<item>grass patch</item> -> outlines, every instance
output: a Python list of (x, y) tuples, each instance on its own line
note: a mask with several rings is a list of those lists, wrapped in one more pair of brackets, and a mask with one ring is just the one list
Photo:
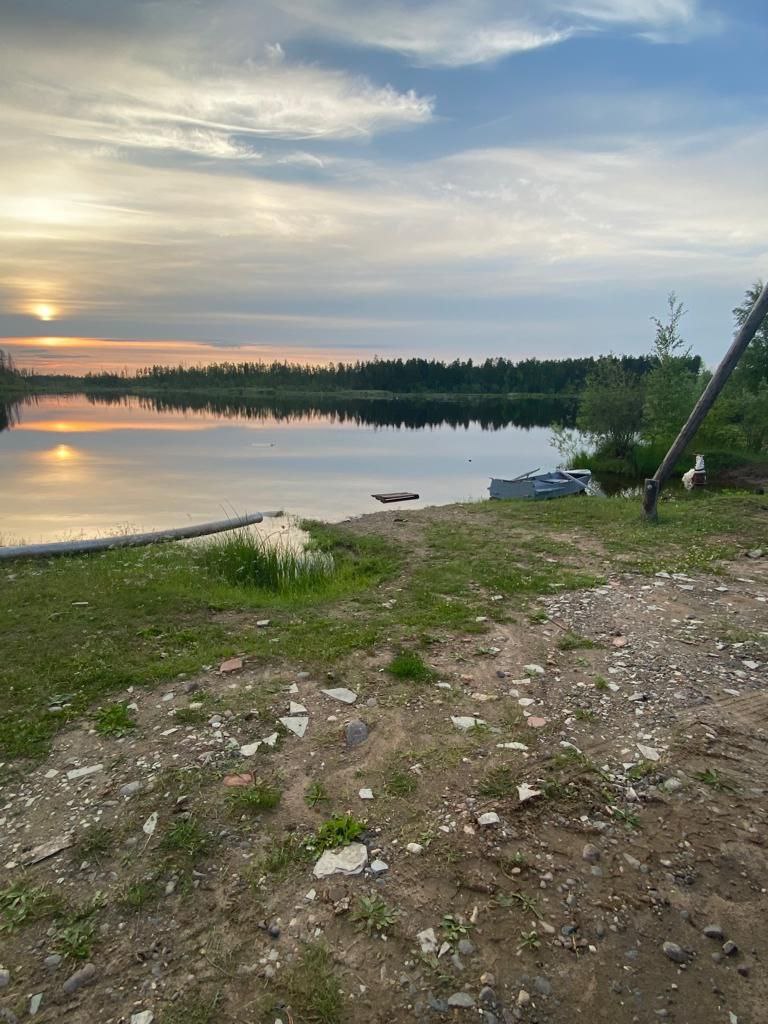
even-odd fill
[(394, 656), (387, 667), (388, 672), (396, 678), (418, 682), (430, 682), (436, 678), (434, 671), (429, 668), (417, 652), (409, 651), (402, 651)]
[(510, 765), (499, 765), (488, 772), (479, 785), (478, 791), (481, 796), (499, 799), (507, 797), (514, 794), (516, 790), (517, 771)]
[(212, 997), (201, 998), (200, 995), (188, 996), (177, 1003), (164, 1007), (160, 1017), (160, 1024), (213, 1024), (219, 1017), (217, 1011), (220, 1001), (220, 993), (215, 993)]
[(609, 683), (605, 678), (601, 676), (596, 676), (594, 683), (595, 689), (602, 692), (610, 691)]
[(127, 910), (134, 912), (139, 912), (149, 905), (158, 900), (161, 894), (161, 887), (156, 877), (141, 879), (125, 886), (119, 891), (117, 898), (118, 905)]
[(0, 890), (0, 933), (4, 932), (9, 933), (29, 922), (51, 916), (61, 911), (62, 903), (60, 896), (44, 886), (34, 886), (27, 879), (22, 879)]
[(320, 782), (314, 781), (307, 788), (305, 792), (304, 799), (307, 806), (314, 809), (321, 804), (330, 802), (330, 797), (324, 785)]
[(596, 642), (588, 638), (569, 631), (562, 636), (557, 643), (557, 647), (562, 651), (572, 651), (582, 649), (592, 649), (599, 646)]
[(341, 815), (330, 818), (320, 826), (312, 843), (313, 847), (319, 851), (341, 847), (355, 841), (366, 829), (366, 824), (350, 815)]
[(228, 795), (227, 802), (229, 810), (234, 814), (240, 816), (244, 814), (257, 814), (277, 807), (281, 799), (281, 791), (278, 787), (257, 779), (251, 786), (233, 789)]
[(94, 860), (98, 862), (108, 856), (114, 848), (115, 842), (115, 836), (112, 830), (103, 826), (93, 826), (83, 836), (73, 849), (73, 858), (79, 861), (87, 861)]
[(384, 934), (393, 926), (397, 917), (397, 912), (391, 908), (381, 897), (375, 895), (371, 897), (363, 896), (359, 898), (357, 905), (352, 913), (351, 918), (356, 924), (370, 936), (374, 934)]
[(303, 1024), (341, 1024), (343, 1017), (343, 997), (329, 951), (322, 943), (314, 943), (305, 948), (299, 961), (286, 970), (283, 985), (294, 1020)]
[(174, 718), (177, 723), (187, 725), (200, 725), (206, 723), (211, 716), (211, 710), (206, 711), (204, 708), (177, 708), (174, 713)]
[(418, 788), (418, 781), (413, 773), (400, 770), (394, 770), (385, 781), (384, 786), (385, 791), (389, 796), (402, 798), (411, 794)]
[(117, 702), (98, 709), (95, 719), (95, 729), (101, 735), (118, 738), (123, 737), (136, 729), (137, 725), (132, 713), (126, 704)]
[(90, 958), (93, 948), (95, 932), (95, 925), (93, 921), (87, 918), (78, 920), (73, 920), (57, 929), (54, 939), (54, 948), (58, 953), (75, 960), (86, 960)]
[(693, 777), (704, 784), (717, 791), (732, 791), (736, 788), (732, 782), (715, 769), (708, 768), (704, 770), (696, 773), (695, 772)]
[(574, 714), (575, 719), (579, 721), (590, 722), (596, 721), (597, 717), (594, 711), (580, 707), (575, 709)]
[(273, 836), (256, 866), (256, 874), (266, 874), (279, 879), (286, 877), (294, 866), (306, 864), (312, 857), (312, 853), (308, 848), (306, 841), (293, 834)]
[(192, 817), (175, 822), (161, 839), (160, 848), (171, 854), (178, 854), (189, 859), (197, 859), (209, 853), (213, 845), (213, 839), (196, 818)]
[(301, 551), (281, 540), (269, 540), (254, 531), (245, 529), (233, 531), (201, 547), (200, 560), (210, 574), (234, 586), (260, 589), (279, 594), (293, 595), (322, 589), (334, 573), (334, 559), (330, 552), (316, 549)]

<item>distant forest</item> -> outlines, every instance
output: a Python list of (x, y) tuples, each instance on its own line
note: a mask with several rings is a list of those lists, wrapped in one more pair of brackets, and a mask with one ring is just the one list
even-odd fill
[[(541, 360), (530, 358), (518, 362), (499, 357), (475, 363), (472, 359), (447, 362), (417, 358), (380, 359), (323, 365), (302, 365), (283, 362), (216, 363), (204, 366), (153, 366), (134, 372), (89, 374), (81, 378), (85, 390), (166, 390), (171, 391), (236, 389), (303, 390), (317, 392), (350, 391), (380, 391), (404, 394), (434, 393), (443, 394), (578, 394), (598, 363), (594, 357)], [(652, 356), (620, 356), (618, 361), (624, 371), (638, 377), (646, 376), (656, 363)], [(698, 372), (701, 362), (697, 355), (689, 359), (691, 371)]]

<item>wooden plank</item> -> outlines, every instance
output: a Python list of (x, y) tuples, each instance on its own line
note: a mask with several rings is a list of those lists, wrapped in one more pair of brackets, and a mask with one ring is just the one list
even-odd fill
[(372, 497), (382, 503), (388, 503), (411, 500), (419, 500), (419, 494), (412, 492), (393, 492), (391, 493), (383, 493), (373, 494)]

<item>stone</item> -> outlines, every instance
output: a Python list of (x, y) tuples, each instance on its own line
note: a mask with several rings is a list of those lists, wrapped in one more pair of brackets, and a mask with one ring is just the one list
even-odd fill
[(529, 1005), (531, 1000), (531, 995), (525, 990), (522, 988), (518, 994), (516, 1002), (518, 1007), (524, 1007)]
[(745, 963), (737, 965), (737, 970), (738, 974), (744, 977), (748, 977), (750, 973), (750, 965)]
[(424, 846), (418, 843), (412, 842), (407, 844), (406, 849), (407, 852), (416, 855), (423, 853)]
[(629, 866), (636, 870), (640, 870), (641, 866), (641, 862), (633, 856), (625, 852), (623, 856)]
[(226, 660), (219, 665), (219, 672), (223, 674), (239, 671), (243, 666), (243, 659), (239, 657)]
[(95, 980), (97, 974), (95, 966), (91, 963), (87, 963), (81, 968), (72, 974), (63, 984), (64, 993), (71, 994), (91, 983)]
[(683, 789), (683, 784), (681, 780), (671, 776), (662, 783), (662, 788), (668, 793), (673, 793)]
[(368, 727), (362, 720), (354, 719), (348, 723), (345, 729), (345, 741), (347, 749), (353, 749), (364, 743), (368, 739), (369, 733)]
[(263, 619), (261, 620), (257, 620), (256, 624), (257, 628), (265, 628), (270, 626), (271, 620), (267, 619)]
[(372, 789), (364, 787), (359, 790), (359, 798), (363, 800), (374, 800), (374, 795)]
[(448, 997), (447, 1003), (450, 1008), (465, 1008), (469, 1009), (475, 1007), (475, 1000), (469, 993), (461, 992), (457, 992)]
[(518, 796), (520, 803), (524, 803), (537, 797), (542, 795), (540, 791), (531, 787), (527, 783), (523, 783), (517, 786)]
[(5, 988), (10, 984), (10, 974), (9, 970), (5, 969), (0, 969), (0, 989)]
[(321, 690), (322, 693), (331, 698), (346, 704), (353, 704), (357, 699), (357, 694), (347, 688), (341, 687), (337, 687), (335, 688), (325, 689)]
[(492, 827), (500, 824), (500, 820), (499, 816), (496, 812), (490, 811), (492, 812), (485, 812), (477, 817), (477, 823), (484, 827)]
[(758, 559), (762, 558), (764, 553), (762, 548), (755, 548), (747, 551), (747, 556), (751, 559)]
[(255, 742), (243, 745), (240, 748), (240, 754), (245, 757), (253, 756), (258, 750), (261, 745), (261, 741), (255, 741)]
[(536, 716), (530, 716), (526, 721), (526, 723), (529, 727), (537, 729), (545, 727), (548, 723), (548, 719), (542, 717)]
[[(475, 945), (468, 939), (464, 938), (459, 940), (457, 948), (460, 955), (469, 956), (473, 955), (475, 951)], [(484, 982), (485, 985), (490, 983)]]
[(153, 811), (143, 824), (142, 830), (146, 835), (150, 837), (154, 834), (158, 821), (158, 811)]
[(270, 748), (274, 748), (276, 745), (279, 737), (277, 731), (264, 738), (262, 742)]
[(688, 962), (690, 958), (689, 953), (677, 944), (666, 940), (662, 945), (662, 949), (667, 958), (678, 964), (684, 964)]
[(140, 792), (143, 787), (143, 783), (140, 781), (134, 781), (122, 785), (119, 790), (119, 794), (126, 800), (131, 798)]
[(504, 749), (518, 751), (526, 751), (529, 749), (527, 745), (517, 741), (510, 741), (512, 742), (501, 743), (497, 743), (496, 746), (499, 749)]
[(538, 993), (544, 996), (550, 996), (552, 993), (552, 985), (549, 979), (544, 976), (538, 976), (534, 978), (533, 986)]
[(588, 843), (584, 845), (582, 852), (582, 859), (590, 863), (597, 863), (601, 858), (601, 851), (593, 844)]
[(704, 927), (702, 931), (703, 936), (715, 940), (722, 941), (726, 938), (723, 930), (719, 925), (711, 924)]
[(725, 956), (731, 956), (738, 952), (738, 948), (735, 942), (729, 940), (724, 943), (722, 947), (722, 951)]
[(307, 708), (304, 705), (294, 701), (290, 701), (288, 714), (289, 716), (302, 715), (308, 714)]
[(382, 874), (388, 870), (388, 864), (380, 859), (375, 859), (369, 865), (371, 872), (375, 875)]
[(486, 724), (483, 719), (473, 716), (451, 716), (451, 721), (455, 728), (463, 732), (469, 731), (471, 729)]
[(43, 993), (37, 993), (31, 997), (29, 1005), (29, 1015), (34, 1017), (37, 1013), (43, 1000)]
[(523, 671), (527, 676), (538, 675), (542, 675), (545, 673), (545, 669), (541, 665), (535, 664), (530, 664), (523, 666)]
[(481, 988), (479, 995), (479, 1001), (483, 1006), (495, 1007), (497, 1000), (496, 993), (492, 987), (486, 985)]
[(417, 933), (416, 938), (419, 944), (421, 951), (426, 954), (436, 953), (438, 946), (436, 935), (433, 928), (428, 928)]
[(280, 937), (281, 931), (278, 925), (273, 923), (268, 926), (267, 931), (271, 938), (276, 939)]
[(36, 864), (53, 856), (71, 847), (73, 842), (72, 834), (68, 834), (53, 839), (36, 847), (23, 857), (23, 864), (30, 865)]
[(279, 719), (280, 723), (289, 731), (301, 739), (305, 735), (309, 722), (309, 717), (305, 715), (300, 716), (286, 716)]
[(360, 843), (352, 843), (340, 850), (325, 850), (313, 868), (313, 873), (316, 878), (324, 878), (335, 874), (350, 875), (360, 874), (368, 861), (368, 853), (366, 847)]
[(657, 762), (660, 758), (660, 754), (659, 751), (652, 747), (637, 743), (637, 748), (645, 760)]
[(67, 772), (66, 775), (68, 781), (75, 781), (99, 772), (103, 770), (103, 764), (99, 764), (81, 768), (73, 769)]
[(62, 963), (63, 957), (59, 954), (52, 954), (44, 959), (44, 966), (49, 970), (55, 970)]
[(252, 773), (248, 772), (231, 774), (224, 777), (223, 782), (223, 786), (230, 788), (240, 788), (252, 785), (254, 781), (254, 777)]
[(154, 1019), (154, 1013), (150, 1010), (145, 1010), (132, 1014), (130, 1020), (130, 1024), (153, 1024)]

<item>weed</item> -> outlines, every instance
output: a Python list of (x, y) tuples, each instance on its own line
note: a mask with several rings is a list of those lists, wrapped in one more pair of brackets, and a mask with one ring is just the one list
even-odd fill
[(597, 717), (594, 711), (580, 707), (575, 709), (574, 716), (578, 721), (595, 722)]
[(308, 844), (302, 841), (293, 833), (279, 837), (273, 837), (256, 866), (256, 873), (267, 874), (281, 878), (286, 876), (293, 865), (305, 863), (312, 855), (308, 848)]
[(364, 823), (349, 815), (341, 815), (329, 819), (322, 824), (317, 831), (316, 835), (311, 841), (311, 845), (317, 850), (322, 851), (346, 845), (356, 840), (366, 828)]
[(178, 1003), (167, 1006), (161, 1014), (160, 1024), (212, 1024), (217, 1018), (217, 1008), (220, 1002), (220, 993), (215, 993), (212, 998), (201, 999), (199, 995), (195, 996), (190, 996)]
[(200, 552), (201, 561), (209, 571), (236, 586), (256, 588), (282, 594), (294, 594), (321, 588), (334, 573), (333, 557), (327, 553), (318, 551), (304, 552), (298, 551), (288, 543), (267, 539), (248, 529), (234, 531), (206, 545)]
[(543, 609), (537, 609), (528, 616), (529, 622), (532, 624), (543, 624), (549, 621), (548, 613)]
[(27, 922), (41, 919), (59, 912), (61, 905), (60, 898), (43, 886), (34, 886), (22, 879), (0, 891), (0, 931), (9, 933)]
[(517, 774), (511, 765), (499, 765), (488, 772), (480, 784), (478, 791), (481, 796), (499, 799), (506, 797), (515, 792)]
[(370, 937), (374, 932), (382, 934), (392, 927), (397, 917), (397, 912), (391, 909), (385, 901), (375, 894), (371, 897), (360, 897), (358, 904), (351, 917)]
[(595, 641), (575, 633), (569, 631), (560, 638), (557, 645), (561, 651), (572, 651), (580, 649), (591, 649), (598, 646)]
[(541, 945), (540, 940), (536, 931), (532, 929), (532, 931), (520, 933), (520, 942), (518, 948), (518, 952), (525, 950), (535, 951), (539, 949)]
[(284, 985), (294, 1020), (303, 1024), (341, 1024), (343, 1012), (343, 997), (332, 964), (331, 956), (326, 947), (319, 943), (306, 946), (300, 960), (288, 969), (284, 977)]
[(391, 660), (387, 668), (390, 674), (398, 678), (418, 682), (431, 682), (435, 677), (435, 673), (426, 664), (418, 653), (409, 651), (401, 651)]
[(451, 914), (443, 915), (441, 926), (445, 941), (454, 946), (463, 938), (467, 937), (472, 927), (471, 923), (467, 922), (460, 916)]
[(384, 787), (387, 794), (394, 797), (405, 797), (417, 790), (418, 782), (413, 773), (400, 770), (395, 770), (390, 775), (386, 781)]
[(323, 803), (330, 802), (330, 797), (325, 787), (322, 783), (314, 781), (306, 788), (304, 799), (308, 807), (314, 808)]
[(78, 861), (93, 860), (99, 861), (110, 853), (114, 847), (115, 837), (112, 830), (103, 826), (94, 826), (85, 833), (83, 837), (73, 849), (74, 856)]
[(658, 772), (658, 765), (651, 761), (643, 760), (632, 766), (627, 772), (627, 777), (636, 781), (653, 775)]
[(735, 789), (734, 784), (715, 769), (708, 768), (700, 772), (694, 773), (694, 778), (715, 790), (720, 791), (731, 791)]
[(610, 689), (608, 681), (602, 676), (596, 676), (594, 684), (595, 688), (600, 691), (609, 691)]
[(95, 928), (94, 922), (87, 918), (73, 920), (57, 929), (54, 939), (54, 948), (61, 954), (76, 960), (87, 960), (92, 953)]
[(513, 905), (517, 904), (525, 913), (532, 914), (537, 917), (541, 917), (538, 907), (536, 899), (518, 891), (510, 894), (499, 894), (495, 899), (497, 905), (510, 909)]
[(281, 798), (281, 790), (277, 787), (257, 779), (252, 785), (233, 789), (228, 795), (227, 802), (230, 811), (238, 816), (245, 814), (257, 814), (277, 807)]
[(95, 725), (96, 731), (102, 735), (119, 738), (124, 736), (136, 729), (137, 724), (130, 710), (125, 703), (116, 702), (100, 708), (96, 714)]
[(189, 859), (196, 859), (208, 853), (212, 846), (212, 837), (193, 816), (176, 822), (166, 833), (161, 840), (161, 848), (171, 853), (177, 853)]
[(175, 721), (180, 724), (197, 725), (205, 723), (210, 716), (210, 712), (202, 708), (191, 708), (188, 707), (176, 709), (174, 715)]
[(119, 892), (117, 900), (118, 904), (127, 910), (137, 912), (158, 898), (160, 894), (160, 887), (156, 878), (152, 877), (140, 880), (126, 886)]
[(628, 830), (633, 830), (640, 827), (640, 820), (637, 814), (631, 811), (618, 808), (613, 808), (613, 817), (618, 821), (623, 823)]

